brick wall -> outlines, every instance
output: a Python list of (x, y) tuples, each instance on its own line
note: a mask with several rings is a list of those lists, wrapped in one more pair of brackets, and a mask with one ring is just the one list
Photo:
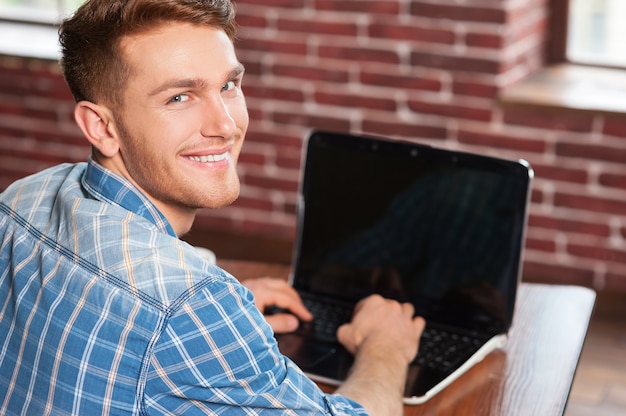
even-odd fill
[[(437, 146), (529, 160), (535, 171), (525, 262), (525, 279), (570, 283), (626, 291), (626, 118), (596, 114), (538, 110), (501, 106), (497, 93), (542, 66), (542, 52), (548, 31), (546, 0), (475, 0), (467, 3), (454, 0), (420, 1), (398, 0), (238, 0), (238, 20), (241, 26), (237, 47), (248, 72), (244, 84), (252, 123), (241, 159), (242, 196), (231, 208), (201, 212), (196, 223), (195, 234), (208, 230), (292, 242), (295, 230), (295, 203), (299, 177), (302, 137), (313, 127), (412, 139)], [(17, 177), (61, 161), (84, 160), (89, 150), (71, 120), (72, 103), (53, 63), (6, 57), (0, 61), (0, 190)]]
[(0, 57), (0, 191), (16, 179), (54, 164), (70, 161), (84, 161), (90, 150), (73, 120), (73, 100), (61, 76), (57, 64), (52, 62), (9, 57)]

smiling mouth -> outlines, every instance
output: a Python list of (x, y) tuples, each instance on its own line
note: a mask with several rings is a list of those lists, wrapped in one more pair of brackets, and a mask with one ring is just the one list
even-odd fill
[(225, 153), (214, 155), (192, 156), (188, 156), (187, 158), (192, 161), (202, 163), (210, 163), (219, 162), (225, 160), (229, 157), (229, 152), (223, 152)]

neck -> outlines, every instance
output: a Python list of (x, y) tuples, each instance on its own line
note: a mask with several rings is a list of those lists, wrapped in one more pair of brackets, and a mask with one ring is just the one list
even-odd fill
[(176, 205), (172, 205), (153, 197), (143, 190), (126, 169), (123, 163), (117, 163), (115, 158), (98, 157), (101, 155), (95, 153), (93, 156), (95, 161), (109, 170), (122, 176), (131, 182), (144, 196), (150, 200), (165, 217), (178, 237), (184, 235), (190, 231), (196, 216), (198, 209)]
[(180, 208), (174, 209), (164, 205), (159, 201), (155, 201), (150, 198), (150, 199), (166, 218), (174, 230), (177, 236), (180, 237), (186, 234), (191, 230), (198, 209), (187, 208), (181, 209)]

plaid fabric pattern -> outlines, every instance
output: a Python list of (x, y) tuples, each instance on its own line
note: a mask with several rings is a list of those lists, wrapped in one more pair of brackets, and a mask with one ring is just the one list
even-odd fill
[(20, 415), (229, 414), (333, 414), (337, 415), (366, 414), (359, 405), (341, 396), (325, 394), (291, 362), (279, 353), (271, 329), (255, 306), (251, 293), (227, 273), (202, 259), (192, 247), (178, 239), (160, 211), (129, 183), (90, 160), (87, 164), (60, 165), (17, 182), (0, 195), (0, 415)]

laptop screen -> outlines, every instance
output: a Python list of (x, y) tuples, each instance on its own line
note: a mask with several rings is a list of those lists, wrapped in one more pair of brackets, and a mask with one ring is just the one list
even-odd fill
[(294, 266), (293, 285), (299, 290), (355, 302), (373, 293), (415, 304), (418, 315), (448, 324), (491, 332), (506, 331), (511, 323), (517, 287), (531, 172), (526, 164), (408, 143), (314, 131), (308, 139), (305, 169), (301, 187), (302, 199), (297, 250)]

